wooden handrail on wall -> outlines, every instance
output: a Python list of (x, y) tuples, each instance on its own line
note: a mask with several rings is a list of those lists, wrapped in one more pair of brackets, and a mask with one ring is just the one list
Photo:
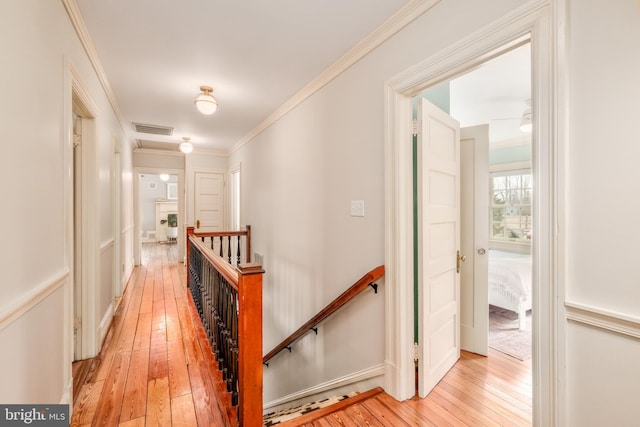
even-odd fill
[[(224, 405), (229, 405), (227, 413), (234, 413), (233, 408), (237, 408), (238, 424), (243, 427), (263, 426), (262, 317), (262, 278), (264, 271), (260, 265), (249, 263), (240, 263), (235, 267), (218, 255), (194, 233), (193, 227), (187, 227), (187, 263), (188, 285), (213, 349), (226, 346), (224, 354), (220, 353), (219, 368), (225, 372), (237, 369), (237, 377), (226, 378), (228, 396), (222, 400)], [(220, 334), (216, 334), (218, 328), (224, 329)]]
[(377, 291), (377, 286), (373, 283), (384, 275), (384, 265), (380, 265), (366, 274), (353, 285), (293, 333), (263, 357), (263, 363), (268, 366), (268, 361), (284, 349), (289, 348), (293, 343), (301, 338), (309, 332), (315, 329), (317, 325), (337, 311), (356, 296), (371, 286)]

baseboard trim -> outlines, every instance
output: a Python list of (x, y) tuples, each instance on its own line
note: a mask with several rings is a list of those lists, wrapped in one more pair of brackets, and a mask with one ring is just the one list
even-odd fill
[(46, 298), (64, 284), (69, 279), (69, 270), (65, 270), (60, 274), (49, 281), (28, 292), (13, 302), (4, 307), (0, 311), (0, 332), (24, 314), (30, 310)]
[(610, 332), (619, 334), (636, 339), (640, 339), (640, 318), (635, 317), (609, 311), (574, 302), (565, 302), (566, 319), (570, 321), (595, 327)]
[(72, 397), (73, 379), (72, 377), (63, 391), (62, 397), (60, 401), (59, 400), (59, 404), (67, 404), (71, 406), (72, 406)]
[(285, 404), (303, 399), (343, 387), (351, 385), (375, 378), (384, 376), (384, 365), (380, 364), (364, 370), (357, 372), (323, 383), (317, 385), (266, 403), (264, 404), (263, 409), (265, 410), (277, 407)]
[(112, 302), (107, 309), (100, 323), (99, 328), (98, 335), (100, 338), (99, 342), (102, 343), (108, 331), (112, 321), (114, 313), (114, 303)]

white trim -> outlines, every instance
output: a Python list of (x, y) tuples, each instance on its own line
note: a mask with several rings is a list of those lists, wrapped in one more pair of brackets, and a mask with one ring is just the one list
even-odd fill
[(68, 268), (57, 276), (32, 290), (26, 293), (15, 300), (5, 305), (0, 312), (0, 331), (4, 329), (27, 312), (33, 308), (59, 288), (69, 279), (70, 274)]
[(130, 225), (122, 229), (122, 234), (127, 234), (125, 233), (132, 232), (135, 228), (135, 223)]
[(63, 391), (62, 396), (59, 402), (59, 404), (68, 404), (70, 407), (70, 413), (69, 415), (71, 419), (72, 414), (73, 404), (72, 400), (73, 378), (71, 378), (65, 387)]
[(261, 123), (230, 148), (229, 154), (237, 151), (304, 101), (376, 48), (441, 1), (442, 0), (411, 0), (390, 17), (381, 25), (308, 84), (272, 113)]
[(101, 244), (100, 248), (100, 252), (101, 254), (105, 252), (109, 249), (113, 247), (115, 243), (115, 239), (113, 238), (112, 238), (107, 241)]
[(565, 397), (559, 393), (564, 372), (559, 357), (564, 343), (558, 339), (558, 314), (561, 309), (557, 303), (558, 283), (562, 270), (558, 250), (563, 237), (564, 218), (558, 215), (559, 197), (562, 188), (564, 168), (558, 168), (558, 154), (562, 152), (564, 140), (556, 137), (562, 128), (557, 107), (562, 100), (556, 91), (557, 51), (554, 10), (548, 1), (529, 2), (448, 48), (432, 56), (385, 83), (385, 275), (390, 292), (385, 293), (386, 321), (385, 390), (400, 401), (413, 397), (413, 312), (403, 307), (413, 307), (412, 204), (412, 153), (410, 141), (411, 117), (411, 98), (429, 87), (455, 77), (496, 56), (529, 41), (532, 45), (532, 92), (534, 124), (533, 166), (536, 185), (534, 227), (538, 231), (533, 250), (534, 305), (536, 309), (533, 328), (534, 339), (533, 374), (533, 424), (548, 426), (562, 425), (561, 415)]
[(351, 374), (349, 374), (317, 385), (285, 396), (264, 404), (263, 409), (265, 410), (289, 403), (298, 400), (307, 398), (314, 395), (337, 389), (341, 387), (348, 386), (374, 378), (380, 377), (384, 375), (384, 365), (380, 364)]
[[(111, 87), (96, 49), (93, 43), (78, 6), (75, 0), (61, 0), (79, 39), (93, 67), (107, 97), (115, 115), (121, 127), (125, 134), (129, 135), (126, 124), (121, 112), (115, 95)], [(131, 148), (135, 147), (135, 140), (131, 137), (130, 142)]]
[(595, 327), (606, 331), (623, 335), (631, 338), (640, 339), (640, 317), (631, 316), (594, 307), (579, 303), (565, 301), (566, 315), (566, 319), (578, 323)]
[(522, 162), (517, 162), (505, 163), (493, 164), (489, 166), (489, 173), (496, 172), (501, 172), (532, 169), (532, 161), (524, 161)]
[(100, 322), (99, 327), (98, 334), (100, 338), (100, 344), (102, 344), (107, 333), (110, 325), (113, 318), (114, 312), (114, 304), (115, 303), (111, 302), (104, 314)]
[(133, 155), (138, 154), (146, 154), (161, 155), (175, 157), (180, 157), (184, 158), (186, 155), (179, 151), (174, 151), (158, 149), (142, 148), (133, 148)]

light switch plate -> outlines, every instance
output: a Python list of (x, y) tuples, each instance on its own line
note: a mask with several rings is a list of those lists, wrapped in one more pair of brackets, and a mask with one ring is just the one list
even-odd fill
[(356, 217), (364, 217), (364, 200), (352, 200), (351, 203), (351, 216)]

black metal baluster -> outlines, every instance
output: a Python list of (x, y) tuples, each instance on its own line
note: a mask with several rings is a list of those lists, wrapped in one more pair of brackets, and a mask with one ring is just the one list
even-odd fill
[(231, 264), (232, 255), (231, 254), (231, 237), (229, 234), (228, 239), (228, 263)]
[(236, 256), (237, 260), (237, 264), (238, 266), (241, 262), (241, 247), (240, 243), (241, 237), (239, 234), (237, 237), (237, 252)]

